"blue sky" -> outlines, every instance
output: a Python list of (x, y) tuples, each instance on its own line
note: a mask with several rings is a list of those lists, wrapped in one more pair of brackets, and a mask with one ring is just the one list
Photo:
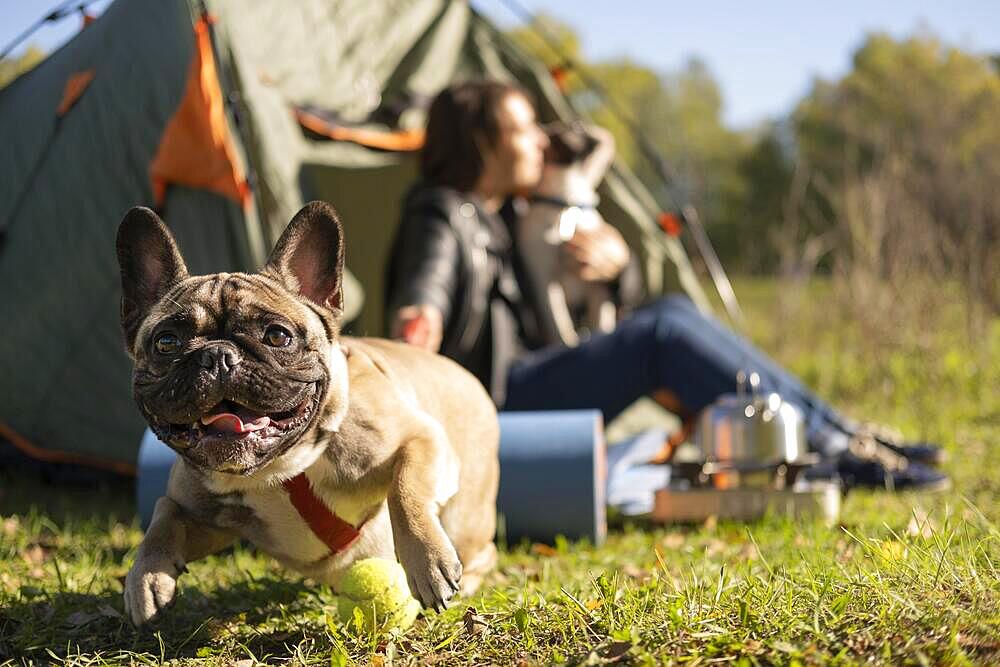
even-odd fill
[[(626, 56), (662, 71), (678, 68), (688, 57), (697, 56), (706, 62), (722, 88), (727, 123), (742, 128), (784, 113), (808, 90), (814, 76), (835, 77), (848, 71), (851, 54), (870, 31), (879, 30), (901, 37), (920, 29), (930, 30), (949, 43), (977, 52), (1000, 53), (1000, 0), (839, 0), (836, 4), (787, 0), (759, 0), (753, 3), (712, 0), (697, 2), (671, 2), (664, 0), (516, 0), (532, 11), (545, 11), (570, 24), (581, 37), (585, 57), (594, 60)], [(0, 44), (6, 44), (21, 30), (57, 4), (54, 0), (4, 0), (0, 6)], [(33, 41), (51, 50), (78, 30), (79, 20), (72, 18), (37, 32)], [(474, 5), (505, 27), (518, 22), (500, 0), (473, 0)], [(99, 12), (109, 1), (101, 0), (94, 5)]]

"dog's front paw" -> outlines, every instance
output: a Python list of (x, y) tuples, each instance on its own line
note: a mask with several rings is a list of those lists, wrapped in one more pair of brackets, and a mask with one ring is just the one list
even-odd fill
[(425, 544), (414, 538), (410, 538), (397, 545), (397, 552), (401, 563), (406, 573), (409, 586), (412, 594), (425, 608), (431, 608), (440, 611), (446, 608), (448, 601), (458, 592), (462, 573), (462, 565), (454, 548), (443, 532), (435, 544)]
[(127, 575), (124, 588), (124, 605), (126, 614), (135, 626), (141, 626), (155, 619), (161, 611), (172, 603), (176, 595), (176, 580), (183, 567), (168, 560), (147, 560), (138, 558)]

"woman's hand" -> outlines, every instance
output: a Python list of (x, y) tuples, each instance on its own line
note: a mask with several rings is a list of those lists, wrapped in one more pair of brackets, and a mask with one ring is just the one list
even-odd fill
[(587, 282), (609, 282), (618, 277), (628, 264), (630, 253), (628, 246), (617, 229), (602, 220), (597, 228), (587, 229), (577, 228), (573, 237), (564, 244), (564, 249), (571, 261), (577, 276)]
[(419, 304), (400, 308), (396, 313), (391, 331), (392, 337), (436, 353), (441, 345), (443, 334), (443, 319), (441, 311), (435, 306)]

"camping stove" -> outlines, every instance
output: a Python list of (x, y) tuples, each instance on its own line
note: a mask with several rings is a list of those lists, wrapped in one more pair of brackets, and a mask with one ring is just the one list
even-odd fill
[(744, 462), (696, 461), (676, 462), (672, 464), (675, 481), (686, 489), (704, 489), (727, 490), (742, 488), (757, 488), (778, 491), (793, 488), (804, 470), (818, 461), (816, 455), (803, 455), (793, 462), (766, 462), (762, 463)]
[(815, 461), (817, 457), (811, 456), (792, 462), (759, 464), (686, 461), (671, 463), (672, 479), (667, 487), (656, 492), (651, 517), (654, 521), (674, 523), (699, 523), (712, 517), (731, 520), (755, 520), (769, 514), (793, 518), (818, 517), (831, 524), (836, 521), (840, 511), (841, 487), (835, 482), (806, 480), (800, 473)]
[(804, 417), (800, 409), (775, 393), (764, 395), (759, 391), (760, 380), (756, 373), (741, 371), (737, 377), (738, 392), (721, 397), (701, 413), (694, 437), (695, 456), (684, 459), (675, 455), (671, 461), (671, 482), (667, 488), (656, 493), (652, 518), (664, 521), (700, 521), (712, 516), (744, 520), (758, 518), (768, 512), (797, 516), (820, 515), (831, 521), (836, 520), (840, 504), (840, 489), (837, 483), (807, 481), (800, 473), (818, 461), (818, 456), (807, 451)]

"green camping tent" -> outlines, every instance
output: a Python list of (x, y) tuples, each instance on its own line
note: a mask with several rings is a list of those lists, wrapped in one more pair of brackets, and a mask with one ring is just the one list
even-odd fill
[[(475, 77), (516, 78), (537, 97), (543, 119), (571, 116), (571, 110), (544, 66), (523, 54), (464, 0), (270, 0), (246, 4), (238, 0), (118, 0), (98, 19), (33, 70), (0, 91), (0, 307), (8, 326), (0, 342), (0, 435), (35, 456), (52, 460), (98, 464), (127, 472), (134, 463), (143, 424), (130, 396), (129, 368), (118, 326), (119, 277), (114, 252), (115, 231), (124, 211), (138, 203), (157, 207), (175, 233), (192, 271), (255, 270), (293, 213), (308, 199), (326, 199), (338, 208), (346, 226), (348, 279), (346, 299), (354, 333), (381, 333), (382, 271), (402, 195), (415, 176), (414, 148), (423, 119), (421, 103), (451, 81)], [(682, 287), (700, 304), (706, 304), (681, 246), (655, 229), (655, 201), (622, 165), (616, 165), (602, 188), (602, 211), (641, 255), (650, 292)]]

